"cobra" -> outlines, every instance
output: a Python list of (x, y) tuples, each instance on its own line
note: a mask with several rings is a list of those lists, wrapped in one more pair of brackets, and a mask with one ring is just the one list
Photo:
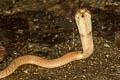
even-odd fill
[(59, 58), (51, 60), (47, 60), (47, 59), (36, 56), (30, 55), (23, 56), (19, 57), (12, 61), (10, 65), (1, 71), (0, 72), (0, 79), (8, 76), (14, 72), (19, 66), (26, 64), (32, 64), (47, 68), (54, 68), (59, 67), (71, 62), (76, 60), (85, 59), (89, 57), (93, 52), (94, 48), (93, 42), (92, 29), (91, 16), (90, 11), (89, 11), (86, 9), (80, 9), (76, 11), (75, 17), (76, 23), (80, 34), (82, 46), (83, 47), (83, 51), (76, 51), (67, 53), (63, 56)]

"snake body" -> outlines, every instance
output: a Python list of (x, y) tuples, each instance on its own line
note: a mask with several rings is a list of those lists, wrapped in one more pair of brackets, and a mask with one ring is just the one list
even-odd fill
[(49, 68), (53, 68), (61, 66), (70, 62), (74, 60), (77, 60), (81, 58), (83, 56), (79, 55), (81, 53), (77, 52), (72, 52), (70, 53), (69, 53), (65, 55), (64, 56), (57, 59), (49, 60), (36, 56), (28, 55), (16, 58), (16, 59), (11, 62), (11, 63), (7, 68), (0, 72), (0, 78), (5, 77), (11, 74), (20, 66), (26, 64), (34, 64), (42, 67)]
[[(73, 61), (87, 58), (93, 53), (93, 42), (91, 24), (91, 16), (88, 10), (84, 9), (79, 9), (81, 10), (78, 10), (75, 17), (76, 21), (80, 34), (82, 44), (83, 48), (83, 52), (80, 51), (70, 52), (63, 56), (59, 58), (51, 60), (49, 60), (36, 56), (28, 55), (19, 57), (12, 61), (10, 65), (6, 68), (4, 70), (0, 71), (0, 79), (6, 77), (11, 74), (20, 66), (26, 64), (34, 64), (42, 67), (49, 68), (54, 68), (59, 67)], [(90, 22), (88, 21), (89, 19), (90, 21)], [(80, 29), (81, 28), (83, 29)]]

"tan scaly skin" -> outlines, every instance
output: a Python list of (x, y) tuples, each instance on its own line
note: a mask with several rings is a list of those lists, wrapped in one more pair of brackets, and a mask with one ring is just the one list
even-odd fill
[(80, 34), (82, 44), (83, 48), (83, 53), (79, 51), (73, 52), (68, 53), (62, 57), (56, 59), (50, 60), (45, 59), (37, 56), (28, 55), (20, 57), (19, 57), (11, 62), (11, 63), (8, 67), (1, 71), (0, 72), (0, 79), (8, 76), (14, 72), (19, 66), (26, 64), (34, 64), (42, 67), (49, 68), (54, 68), (59, 67), (66, 64), (76, 60), (84, 59), (89, 57), (93, 52), (94, 47), (93, 46), (92, 30), (91, 17), (90, 12), (88, 10), (84, 9), (80, 9), (76, 12), (75, 17), (76, 21)]

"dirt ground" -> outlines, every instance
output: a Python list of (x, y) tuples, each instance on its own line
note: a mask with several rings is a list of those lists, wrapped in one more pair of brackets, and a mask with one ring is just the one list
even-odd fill
[[(104, 2), (101, 0), (96, 0), (98, 1), (102, 1), (98, 3), (97, 5), (95, 0), (91, 0), (91, 3), (87, 2), (88, 0), (85, 2), (77, 0), (68, 0), (70, 1), (64, 0), (49, 0), (51, 1), (43, 0), (44, 1), (38, 0), (0, 0), (0, 42), (5, 48), (7, 53), (2, 62), (0, 62), (0, 70), (2, 70), (8, 66), (13, 60), (20, 56), (27, 55), (34, 55), (42, 57), (48, 59), (54, 59), (60, 57), (64, 55), (68, 52), (75, 51), (81, 51), (82, 49), (80, 38), (76, 24), (74, 18), (76, 10), (82, 7), (82, 8), (86, 8), (90, 10), (92, 15), (93, 34), (94, 38), (94, 45), (95, 49), (93, 55), (88, 58), (89, 59), (74, 61), (61, 67), (52, 69), (48, 69), (36, 66), (37, 65), (25, 65), (21, 66), (11, 75), (5, 78), (1, 79), (0, 80), (120, 80), (120, 40), (119, 42), (120, 38), (116, 38), (116, 34), (120, 29), (120, 8), (119, 4), (120, 4), (118, 1), (110, 2)], [(112, 0), (107, 0), (110, 1)]]

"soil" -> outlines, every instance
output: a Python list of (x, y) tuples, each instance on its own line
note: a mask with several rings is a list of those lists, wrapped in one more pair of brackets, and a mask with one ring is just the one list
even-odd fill
[[(97, 5), (97, 2), (94, 0), (89, 3), (87, 0), (85, 2), (78, 0), (68, 0), (70, 1), (64, 0), (52, 0), (48, 1), (44, 0), (9, 0), (0, 0), (0, 43), (5, 47), (6, 51), (6, 56), (0, 64), (0, 70), (2, 70), (8, 66), (11, 62), (12, 61), (18, 57), (25, 55), (34, 55), (42, 57), (48, 59), (54, 59), (60, 57), (64, 55), (68, 52), (75, 51), (82, 51), (81, 40), (80, 42), (80, 37), (74, 17), (75, 15), (76, 10), (82, 7), (82, 8), (86, 8), (91, 11), (92, 17), (92, 21), (94, 41), (94, 47), (95, 49), (93, 55), (88, 58), (84, 60), (82, 60), (74, 61), (68, 64), (58, 68), (50, 69), (43, 68), (35, 65), (25, 65), (21, 66), (11, 75), (5, 78), (1, 79), (0, 80), (119, 80), (120, 78), (120, 61), (119, 63), (120, 57), (120, 46), (120, 41), (116, 40), (116, 38), (115, 33), (119, 31), (120, 31), (120, 10), (119, 1), (109, 2), (104, 2), (101, 0), (96, 0), (101, 2)], [(105, 0), (108, 1), (110, 0)]]

